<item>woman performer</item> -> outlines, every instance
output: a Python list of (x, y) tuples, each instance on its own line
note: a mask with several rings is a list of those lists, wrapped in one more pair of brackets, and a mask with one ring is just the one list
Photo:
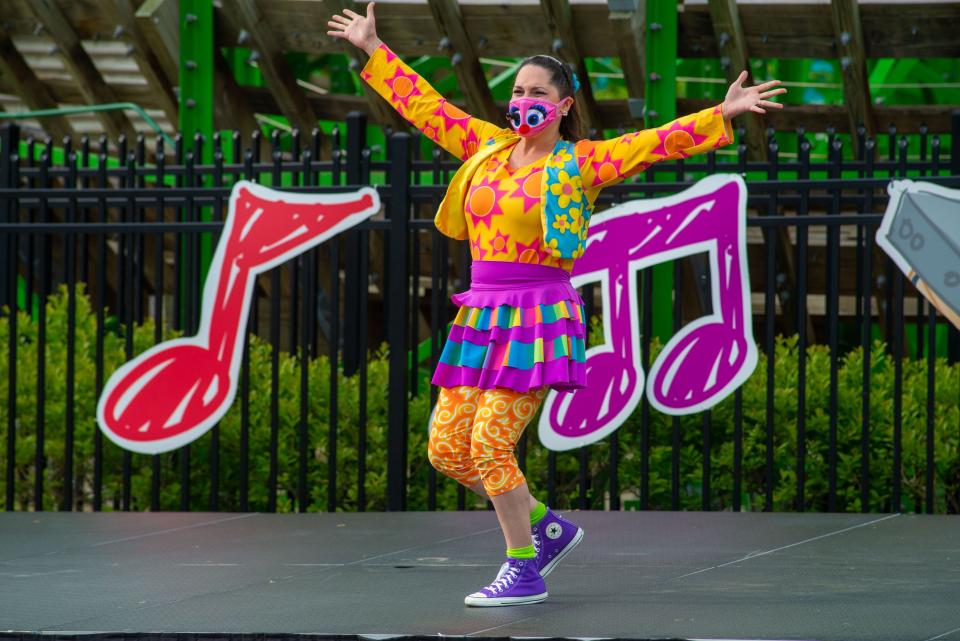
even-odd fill
[(467, 606), (497, 606), (536, 603), (548, 598), (544, 577), (580, 542), (584, 531), (532, 497), (514, 456), (514, 447), (550, 389), (572, 390), (585, 387), (584, 303), (569, 282), (574, 260), (583, 253), (590, 211), (600, 190), (639, 172), (659, 160), (684, 158), (733, 143), (732, 117), (782, 105), (766, 99), (786, 91), (775, 81), (745, 88), (746, 70), (730, 87), (723, 103), (652, 129), (632, 132), (606, 141), (581, 140), (575, 93), (580, 84), (570, 66), (548, 55), (527, 57), (517, 71), (507, 115), (510, 129), (475, 118), (451, 104), (376, 37), (373, 1), (368, 4), (365, 17), (349, 10), (330, 18), (328, 35), (347, 40), (371, 56), (359, 75), (403, 116), (437, 144), (465, 161), (452, 180), (434, 222), (446, 236), (470, 241), (472, 288), (451, 298), (460, 307), (431, 382), (441, 387), (429, 437), (428, 456), (432, 466), (493, 503), (506, 540), (506, 560), (494, 582), (464, 598)]

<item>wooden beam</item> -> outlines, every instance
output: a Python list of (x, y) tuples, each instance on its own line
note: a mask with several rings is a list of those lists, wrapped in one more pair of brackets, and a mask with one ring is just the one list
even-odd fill
[[(9, 34), (0, 22), (0, 76), (5, 76), (14, 93), (20, 97), (30, 110), (54, 109), (59, 106), (48, 88), (36, 75), (15, 46)], [(51, 116), (39, 120), (40, 124), (47, 133), (56, 140), (60, 140), (75, 133), (68, 119), (63, 116)]]
[(831, 0), (831, 11), (836, 39), (837, 56), (840, 60), (844, 83), (844, 96), (849, 118), (849, 130), (853, 143), (855, 154), (860, 152), (857, 134), (857, 127), (863, 124), (869, 137), (875, 137), (876, 127), (871, 107), (871, 98), (866, 66), (866, 59), (860, 15), (857, 0)]
[[(859, 7), (867, 57), (960, 57), (960, 38), (956, 38), (956, 26), (960, 21), (960, 2), (924, 2), (897, 0), (889, 2), (863, 3)], [(738, 7), (748, 49), (754, 58), (835, 58), (834, 36), (827, 3), (769, 1), (740, 3)], [(502, 0), (484, 2), (473, 1), (459, 5), (468, 34), (486, 39), (482, 54), (486, 56), (523, 56), (550, 50), (552, 36), (543, 27), (542, 12), (537, 3), (511, 4), (506, 12)], [(311, 53), (341, 52), (341, 46), (325, 35), (329, 14), (318, 0), (270, 0), (261, 4), (263, 13), (282, 49)], [(377, 5), (379, 35), (395, 49), (406, 55), (436, 55), (436, 42), (441, 38), (425, 0), (410, 0)], [(571, 0), (572, 13), (582, 54), (589, 57), (617, 56), (618, 44), (607, 21), (609, 10), (605, 2)], [(706, 2), (686, 0), (679, 16), (678, 57), (720, 57)], [(117, 25), (109, 13), (91, 10), (96, 0), (57, 0), (81, 40), (109, 38)], [(0, 15), (12, 36), (32, 34), (36, 24), (29, 7), (33, 0), (1, 0)], [(216, 31), (219, 43), (235, 43), (240, 29), (236, 17), (217, 9)]]
[[(151, 47), (164, 74), (173, 74), (173, 78), (177, 78), (179, 73), (179, 11), (176, 0), (146, 0), (136, 13), (136, 19), (144, 41)], [(253, 132), (259, 129), (259, 125), (242, 87), (237, 83), (228, 63), (219, 49), (214, 50), (214, 115), (217, 129), (237, 129), (245, 140), (250, 140)], [(270, 146), (264, 138), (261, 142), (261, 152), (267, 152)], [(279, 111), (275, 101), (272, 105), (273, 111)]]
[[(476, 52), (464, 24), (460, 9), (456, 0), (427, 0), (438, 30), (446, 40), (441, 39), (440, 51), (446, 49), (450, 52), (450, 59), (460, 88), (465, 96), (468, 112), (489, 122), (505, 125), (505, 112), (499, 112), (495, 106), (492, 94)], [(446, 47), (442, 45), (448, 43)]]
[[(721, 64), (728, 83), (735, 81), (744, 69), (749, 73), (743, 86), (752, 86), (755, 82), (750, 68), (748, 52), (735, 0), (709, 0), (710, 13), (712, 20), (713, 30), (721, 56)], [(767, 150), (764, 119), (762, 115), (750, 112), (742, 116), (741, 121), (745, 120), (746, 130), (746, 142), (748, 149), (748, 157), (753, 160), (764, 160), (767, 156)]]
[[(60, 54), (67, 68), (71, 73), (86, 104), (93, 105), (119, 102), (111, 86), (105, 81), (81, 43), (80, 39), (54, 0), (33, 0), (30, 4), (30, 9), (56, 43)], [(131, 121), (122, 110), (97, 112), (98, 117), (108, 135), (116, 140), (123, 133), (132, 141), (136, 139), (137, 132)]]
[(573, 65), (581, 84), (580, 106), (588, 130), (586, 137), (592, 137), (594, 131), (600, 132), (601, 125), (587, 70), (585, 58), (573, 27), (573, 17), (570, 3), (566, 0), (539, 0), (550, 33), (553, 37), (551, 50)]
[[(724, 70), (728, 84), (734, 82), (745, 69), (748, 74), (743, 86), (753, 86), (755, 82), (750, 67), (750, 60), (735, 0), (708, 0), (714, 32), (721, 55), (721, 66)], [(777, 242), (776, 271), (785, 275), (786, 281), (780, 291), (795, 292), (796, 270), (791, 242), (786, 227), (769, 232), (768, 242)], [(749, 158), (755, 160), (767, 159), (766, 125), (764, 115), (748, 112), (741, 117), (746, 121), (746, 141)], [(794, 299), (780, 296), (783, 330), (788, 335), (796, 333), (797, 306)], [(808, 331), (812, 331), (812, 324), (808, 313), (802, 321), (808, 326)]]
[[(875, 105), (873, 109), (877, 123), (885, 129), (888, 125), (894, 125), (899, 133), (918, 133), (920, 125), (926, 125), (929, 134), (949, 133), (951, 129), (951, 112), (960, 108), (960, 104), (950, 105)], [(778, 131), (794, 131), (801, 126), (808, 132), (821, 132), (831, 128), (842, 130), (848, 125), (847, 107), (840, 105), (802, 104), (767, 114), (767, 124)], [(327, 94), (307, 96), (319, 118), (327, 120), (343, 121), (349, 111), (361, 111), (368, 114), (372, 122), (384, 123), (363, 96)], [(632, 128), (637, 125), (623, 99), (597, 101), (601, 127), (611, 129)], [(240, 87), (246, 105), (253, 113), (279, 113), (276, 98), (264, 87)], [(43, 83), (55, 101), (62, 104), (82, 102), (82, 97), (75, 83), (66, 78), (50, 78)], [(118, 85), (115, 90), (118, 98), (138, 104), (147, 109), (159, 108), (154, 96), (146, 85)], [(713, 100), (698, 98), (678, 98), (676, 113), (692, 113), (716, 104)], [(16, 90), (5, 75), (0, 75), (0, 93), (17, 94)], [(506, 102), (497, 101), (498, 108), (506, 109)]]
[[(351, 60), (350, 66), (357, 75), (356, 79), (364, 95), (370, 117), (384, 127), (388, 127), (396, 131), (404, 131), (410, 127), (410, 123), (403, 118), (392, 105), (381, 96), (367, 83), (359, 77), (359, 72), (366, 64), (369, 58), (366, 53), (341, 39), (325, 36), (327, 40), (335, 42), (340, 52), (345, 53)], [(324, 0), (325, 13), (324, 26), (332, 14), (342, 13), (345, 8), (360, 13), (356, 4), (353, 0)], [(337, 120), (345, 120), (346, 112), (343, 117)], [(360, 9), (364, 14), (366, 9)]]
[(175, 85), (179, 83), (179, 8), (176, 0), (145, 0), (135, 14), (135, 19), (147, 45), (153, 52), (164, 71), (164, 75)]
[(302, 140), (309, 143), (314, 128), (318, 126), (318, 118), (306, 96), (297, 83), (295, 77), (283, 57), (283, 49), (274, 38), (272, 29), (265, 19), (258, 0), (229, 0), (224, 3), (224, 11), (233, 11), (239, 21), (250, 35), (250, 45), (259, 57), (258, 62), (259, 68), (266, 79), (271, 92), (275, 95), (282, 114), (290, 121), (291, 126), (299, 128)]
[(628, 107), (633, 117), (639, 122), (643, 123), (643, 102), (645, 94), (646, 61), (645, 56), (646, 0), (638, 0), (631, 12), (610, 12), (609, 18), (612, 34), (618, 45), (618, 53), (628, 94)]
[[(214, 78), (214, 115), (217, 129), (237, 129), (241, 134), (243, 140), (252, 140), (252, 133), (260, 130), (260, 126), (252, 109), (244, 93), (244, 89), (237, 82), (229, 63), (219, 49), (215, 47), (214, 56), (215, 73)], [(269, 148), (267, 137), (263, 136), (261, 140), (261, 154), (267, 153)]]
[(135, 15), (136, 8), (132, 0), (113, 0), (113, 8), (124, 38), (132, 47), (131, 53), (143, 77), (147, 82), (168, 119), (173, 123), (178, 122), (178, 100), (173, 88), (177, 81), (177, 75), (170, 76), (146, 38)]

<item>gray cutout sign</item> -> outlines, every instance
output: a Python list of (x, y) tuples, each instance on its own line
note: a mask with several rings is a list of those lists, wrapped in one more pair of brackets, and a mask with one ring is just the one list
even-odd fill
[(877, 232), (876, 240), (923, 295), (956, 326), (960, 329), (960, 190), (950, 189), (931, 183), (908, 180), (890, 181), (888, 188), (890, 200), (881, 225)]

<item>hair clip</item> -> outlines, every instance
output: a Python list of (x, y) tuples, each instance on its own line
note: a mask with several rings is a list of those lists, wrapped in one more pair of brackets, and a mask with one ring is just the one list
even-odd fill
[(574, 93), (580, 89), (580, 83), (575, 72), (571, 71), (572, 79), (572, 88)]

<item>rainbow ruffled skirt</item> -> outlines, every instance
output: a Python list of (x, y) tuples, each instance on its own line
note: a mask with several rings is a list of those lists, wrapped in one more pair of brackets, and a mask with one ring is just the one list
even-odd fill
[(483, 389), (502, 387), (522, 392), (545, 385), (560, 391), (585, 388), (585, 314), (583, 301), (571, 285), (569, 272), (560, 268), (534, 264), (474, 260), (471, 269), (471, 288), (450, 298), (459, 308), (432, 380), (433, 384), (445, 387), (468, 385)]

